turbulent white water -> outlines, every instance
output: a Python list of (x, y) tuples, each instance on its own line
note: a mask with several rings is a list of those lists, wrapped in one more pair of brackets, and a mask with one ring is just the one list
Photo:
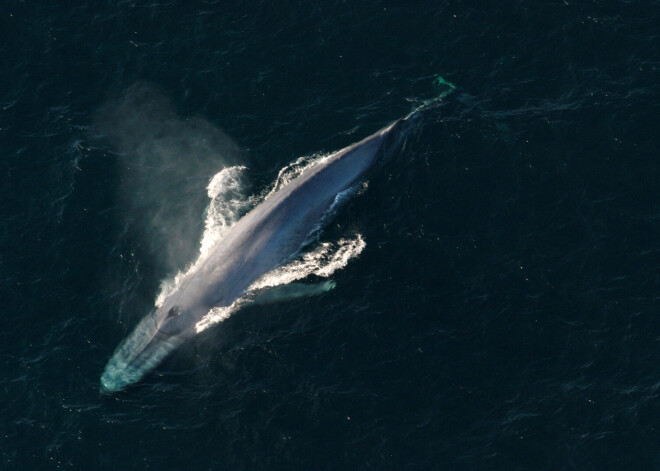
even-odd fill
[[(206, 215), (205, 230), (201, 240), (199, 256), (189, 268), (162, 282), (160, 291), (155, 301), (156, 306), (160, 307), (167, 297), (176, 290), (184, 276), (205, 260), (214, 246), (231, 227), (246, 213), (290, 182), (311, 166), (330, 156), (328, 155), (318, 155), (309, 157), (301, 157), (279, 171), (277, 179), (268, 190), (257, 196), (245, 196), (241, 177), (246, 168), (242, 166), (228, 167), (219, 172), (211, 179), (207, 188), (210, 203)], [(366, 245), (361, 235), (357, 234), (351, 239), (342, 239), (334, 243), (328, 242), (321, 243), (308, 252), (300, 253), (284, 265), (268, 273), (257, 280), (245, 291), (244, 295), (229, 306), (213, 308), (195, 327), (198, 333), (213, 325), (226, 319), (250, 301), (249, 294), (257, 290), (279, 286), (314, 275), (322, 277), (329, 277), (337, 270), (346, 266), (349, 260), (360, 254)], [(355, 187), (340, 194), (328, 212), (330, 216), (342, 202), (356, 192)], [(320, 232), (316, 229), (304, 247), (313, 247), (314, 237)]]
[(335, 243), (323, 242), (313, 251), (306, 253), (287, 264), (268, 273), (256, 281), (250, 286), (249, 290), (261, 289), (289, 283), (302, 279), (310, 275), (315, 275), (323, 277), (329, 277), (337, 270), (345, 267), (350, 259), (360, 254), (366, 245), (362, 237), (358, 234), (354, 239), (342, 239)]
[(196, 267), (199, 262), (203, 261), (213, 246), (224, 234), (230, 228), (235, 224), (240, 217), (259, 202), (257, 198), (247, 198), (242, 194), (243, 186), (241, 182), (241, 175), (246, 168), (242, 166), (235, 166), (223, 169), (212, 178), (207, 186), (207, 190), (210, 201), (206, 216), (205, 230), (200, 243), (200, 251), (197, 260), (187, 269), (179, 272), (172, 278), (168, 278), (161, 283), (161, 288), (155, 302), (156, 306), (160, 307), (167, 298), (179, 285), (186, 273)]

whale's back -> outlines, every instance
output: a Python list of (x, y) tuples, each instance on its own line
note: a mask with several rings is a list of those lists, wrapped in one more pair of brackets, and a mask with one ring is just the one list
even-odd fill
[(216, 306), (230, 306), (255, 280), (276, 267), (295, 254), (332, 204), (338, 194), (351, 186), (360, 179), (373, 163), (389, 127), (331, 155), (309, 169), (261, 203), (235, 224), (209, 252), (207, 258), (188, 274), (179, 287), (164, 303), (163, 309), (167, 311), (175, 307), (183, 313), (175, 317), (163, 320), (160, 330), (164, 332), (180, 333), (187, 328), (193, 327), (210, 308)]

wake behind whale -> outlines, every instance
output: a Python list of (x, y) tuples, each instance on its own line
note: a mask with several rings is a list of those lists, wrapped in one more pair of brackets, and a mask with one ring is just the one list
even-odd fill
[[(107, 364), (101, 378), (102, 390), (106, 392), (118, 391), (137, 381), (183, 342), (205, 328), (226, 318), (244, 303), (253, 300), (252, 291), (288, 283), (312, 273), (326, 277), (361, 251), (365, 245), (360, 235), (354, 241), (342, 241), (324, 266), (314, 262), (314, 254), (329, 252), (326, 245), (306, 255), (306, 260), (287, 263), (305, 246), (338, 204), (350, 195), (376, 161), (388, 139), (400, 139), (417, 119), (421, 111), (436, 102), (429, 102), (402, 118), (358, 142), (329, 155), (299, 167), (294, 179), (282, 178), (266, 198), (233, 225), (225, 224), (221, 237), (203, 239), (201, 257), (184, 273), (180, 274), (172, 285), (160, 295), (156, 309), (139, 323), (135, 329), (119, 346)], [(262, 296), (262, 299), (276, 300), (284, 296), (295, 297), (296, 288), (289, 288), (286, 293)], [(332, 282), (319, 285), (319, 292), (333, 288)], [(313, 294), (313, 290), (306, 286), (302, 294)], [(215, 178), (224, 178), (221, 171)]]

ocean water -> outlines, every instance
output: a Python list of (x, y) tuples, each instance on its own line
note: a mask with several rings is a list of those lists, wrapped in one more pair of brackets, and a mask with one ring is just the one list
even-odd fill
[[(553, 1), (283, 2), (157, 1), (54, 2), (4, 0), (0, 6), (0, 291), (0, 469), (271, 470), (660, 470), (660, 177), (658, 125), (660, 4), (656, 1)], [(455, 86), (438, 107), (426, 112), (369, 175), (368, 184), (339, 208), (310, 251), (331, 248), (338, 257), (347, 242), (360, 246), (336, 271), (310, 270), (302, 283), (330, 282), (334, 288), (313, 296), (243, 306), (184, 345), (137, 384), (118, 394), (101, 394), (100, 374), (115, 348), (153, 307), (157, 299), (198, 256), (201, 242), (218, 235), (271, 190), (282, 168), (290, 170), (357, 141), (450, 89), (442, 80)], [(245, 168), (218, 184), (222, 170)]]

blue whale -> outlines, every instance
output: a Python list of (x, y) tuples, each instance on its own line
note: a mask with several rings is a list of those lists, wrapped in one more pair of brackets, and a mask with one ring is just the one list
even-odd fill
[(374, 163), (385, 139), (401, 123), (412, 119), (410, 115), (335, 153), (315, 164), (257, 206), (230, 228), (208, 253), (205, 260), (199, 260), (191, 270), (185, 274), (177, 289), (166, 298), (160, 307), (144, 318), (117, 349), (107, 364), (101, 378), (101, 391), (106, 392), (118, 391), (139, 380), (185, 340), (195, 335), (195, 325), (214, 307), (231, 306), (255, 280), (279, 266), (298, 251), (332, 205), (339, 194), (359, 182)]

